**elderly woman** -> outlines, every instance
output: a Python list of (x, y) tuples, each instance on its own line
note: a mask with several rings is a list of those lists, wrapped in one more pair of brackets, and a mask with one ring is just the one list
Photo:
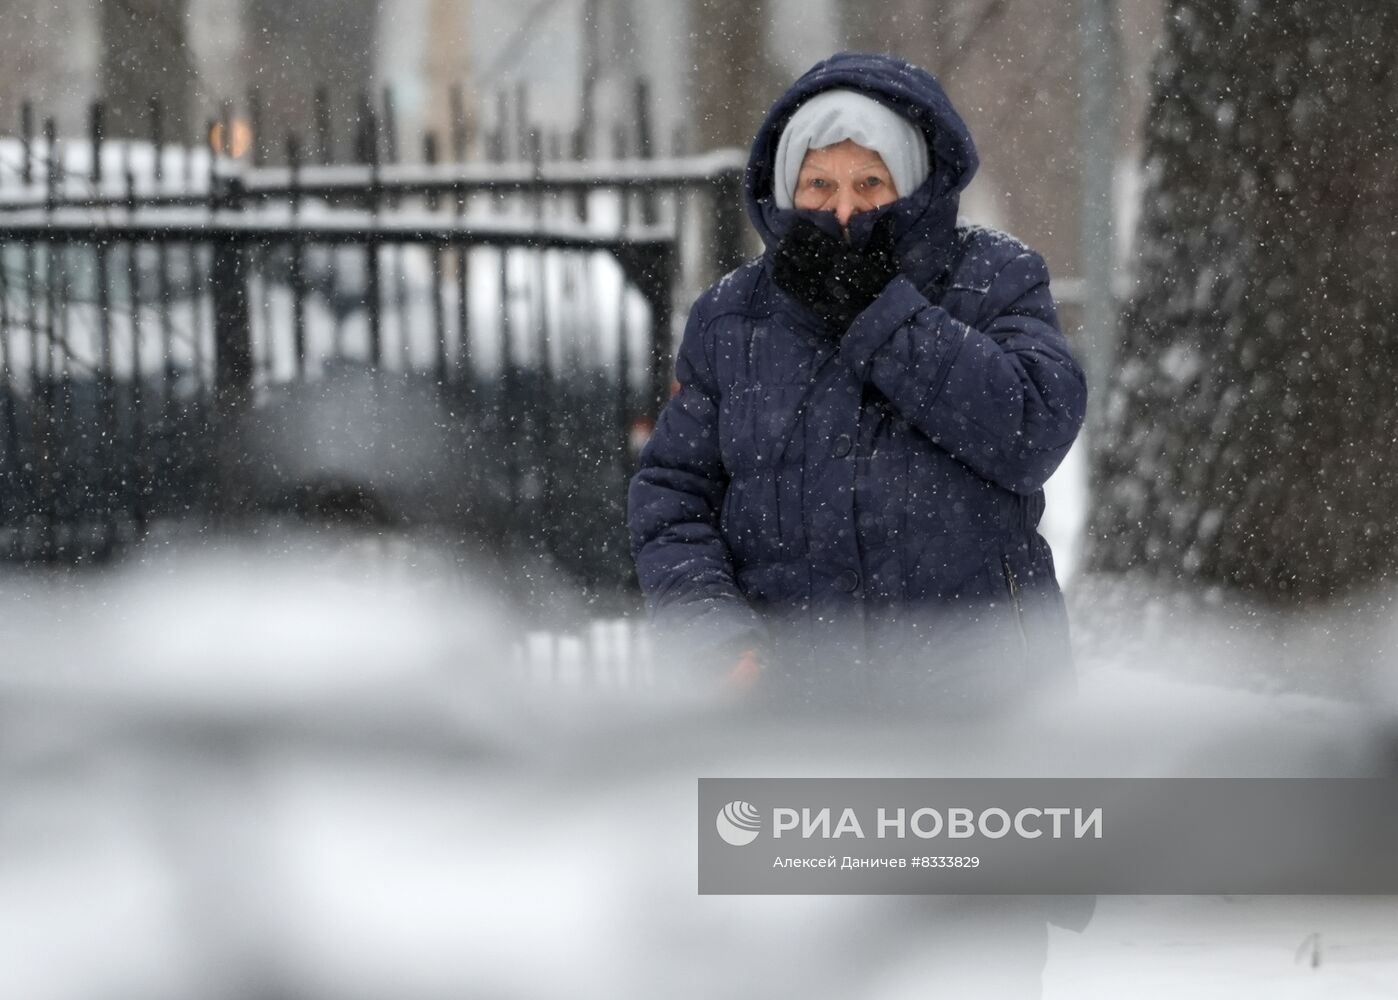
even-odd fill
[(1086, 381), (1059, 328), (1043, 259), (1004, 232), (957, 224), (958, 197), (979, 163), (967, 128), (932, 75), (892, 57), (843, 53), (815, 65), (775, 103), (757, 133), (745, 177), (747, 210), (766, 251), (710, 286), (693, 305), (677, 356), (678, 390), (661, 414), (629, 489), (629, 523), (639, 578), (656, 622), (680, 649), (722, 666), (759, 696), (782, 706), (965, 713), (1009, 705), (1073, 676), (1067, 618), (1049, 546), (1036, 529), (1044, 509), (1043, 485), (1068, 452), (1085, 417)]

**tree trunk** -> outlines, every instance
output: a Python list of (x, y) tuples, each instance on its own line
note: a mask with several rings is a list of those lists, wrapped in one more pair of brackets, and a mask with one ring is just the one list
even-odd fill
[(1326, 601), (1379, 581), (1398, 565), (1398, 252), (1398, 66), (1398, 8), (1389, 0), (1338, 0), (1334, 3), (1171, 0), (1146, 129), (1144, 200), (1138, 236), (1138, 287), (1124, 317), (1120, 361), (1110, 386), (1090, 387), (1107, 413), (1092, 458), (1095, 505), (1089, 518), (1086, 566), (1094, 571), (1139, 571), (1158, 582), (1195, 588), (1212, 584), (1279, 603)]
[(748, 149), (764, 113), (782, 89), (773, 78), (766, 52), (767, 3), (763, 0), (707, 0), (690, 4), (691, 63), (693, 67), (691, 83), (695, 148), (700, 151), (727, 146)]
[(104, 130), (108, 137), (148, 138), (151, 134), (151, 98), (159, 98), (162, 110), (164, 136), (172, 139), (192, 137), (190, 96), (196, 88), (196, 74), (187, 32), (188, 0), (109, 0), (100, 4), (102, 57), (100, 91), (106, 106)]
[(248, 0), (245, 10), (247, 81), (257, 88), (262, 105), (262, 140), (275, 161), (290, 130), (300, 135), (309, 149), (316, 145), (308, 138), (316, 133), (315, 93), (324, 86), (329, 102), (333, 160), (349, 160), (356, 151), (362, 113), (361, 100), (365, 95), (381, 119), (381, 96), (375, 92), (378, 24), (382, 0)]
[[(961, 9), (967, 5), (961, 0), (891, 0), (876, 6), (871, 5), (864, 0), (836, 0), (841, 30), (847, 48), (854, 51), (883, 52), (898, 56), (928, 69), (940, 77), (945, 72), (941, 65), (948, 42), (954, 35)], [(980, 0), (984, 4), (995, 5), (1003, 0)]]

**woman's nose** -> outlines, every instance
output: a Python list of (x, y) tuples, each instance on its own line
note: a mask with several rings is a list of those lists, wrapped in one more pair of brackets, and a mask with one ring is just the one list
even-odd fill
[(835, 211), (838, 219), (842, 227), (848, 227), (850, 217), (858, 211), (857, 199), (849, 193), (841, 193)]

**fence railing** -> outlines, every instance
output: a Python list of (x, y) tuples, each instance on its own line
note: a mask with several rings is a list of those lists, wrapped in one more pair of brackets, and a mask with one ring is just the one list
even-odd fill
[[(637, 446), (669, 392), (675, 298), (688, 275), (717, 272), (741, 258), (740, 156), (734, 152), (638, 161), (439, 163), (429, 139), (422, 163), (303, 164), (296, 141), (288, 142), (287, 165), (246, 168), (212, 151), (165, 148), (135, 141), (60, 143), (50, 123), (43, 137), (0, 143), (0, 553), (26, 561), (102, 558), (158, 517), (233, 517), (241, 511), (312, 505), (374, 517), (412, 516), (479, 537), (527, 541), (589, 581), (621, 581), (631, 573), (624, 535), (624, 493)], [(416, 421), (385, 421), (380, 403)], [(394, 451), (416, 451), (410, 462), (393, 464)], [(364, 397), (376, 404), (349, 412)]]

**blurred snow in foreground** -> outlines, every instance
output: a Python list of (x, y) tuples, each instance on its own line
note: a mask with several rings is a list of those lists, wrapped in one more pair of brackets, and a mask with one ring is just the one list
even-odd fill
[[(1100, 658), (1084, 664), (1081, 698), (1009, 725), (964, 732), (746, 719), (701, 687), (666, 682), (665, 650), (658, 651), (648, 684), (544, 683), (517, 655), (524, 632), (491, 584), (407, 538), (265, 533), (256, 544), (145, 555), (126, 568), (55, 582), (13, 573), (0, 581), (0, 996), (40, 1000), (88, 998), (632, 998), (811, 996), (897, 998), (947, 994), (936, 960), (952, 937), (990, 972), (1008, 959), (995, 920), (949, 921), (939, 897), (699, 896), (696, 890), (695, 778), (702, 776), (1127, 775), (1371, 775), (1391, 766), (1381, 705), (1296, 692), (1227, 689), (1200, 681), (1200, 648), (1186, 678)], [(1359, 897), (1103, 897), (1085, 934), (1050, 929), (1044, 997), (1390, 997), (1398, 980), (1398, 899)]]

